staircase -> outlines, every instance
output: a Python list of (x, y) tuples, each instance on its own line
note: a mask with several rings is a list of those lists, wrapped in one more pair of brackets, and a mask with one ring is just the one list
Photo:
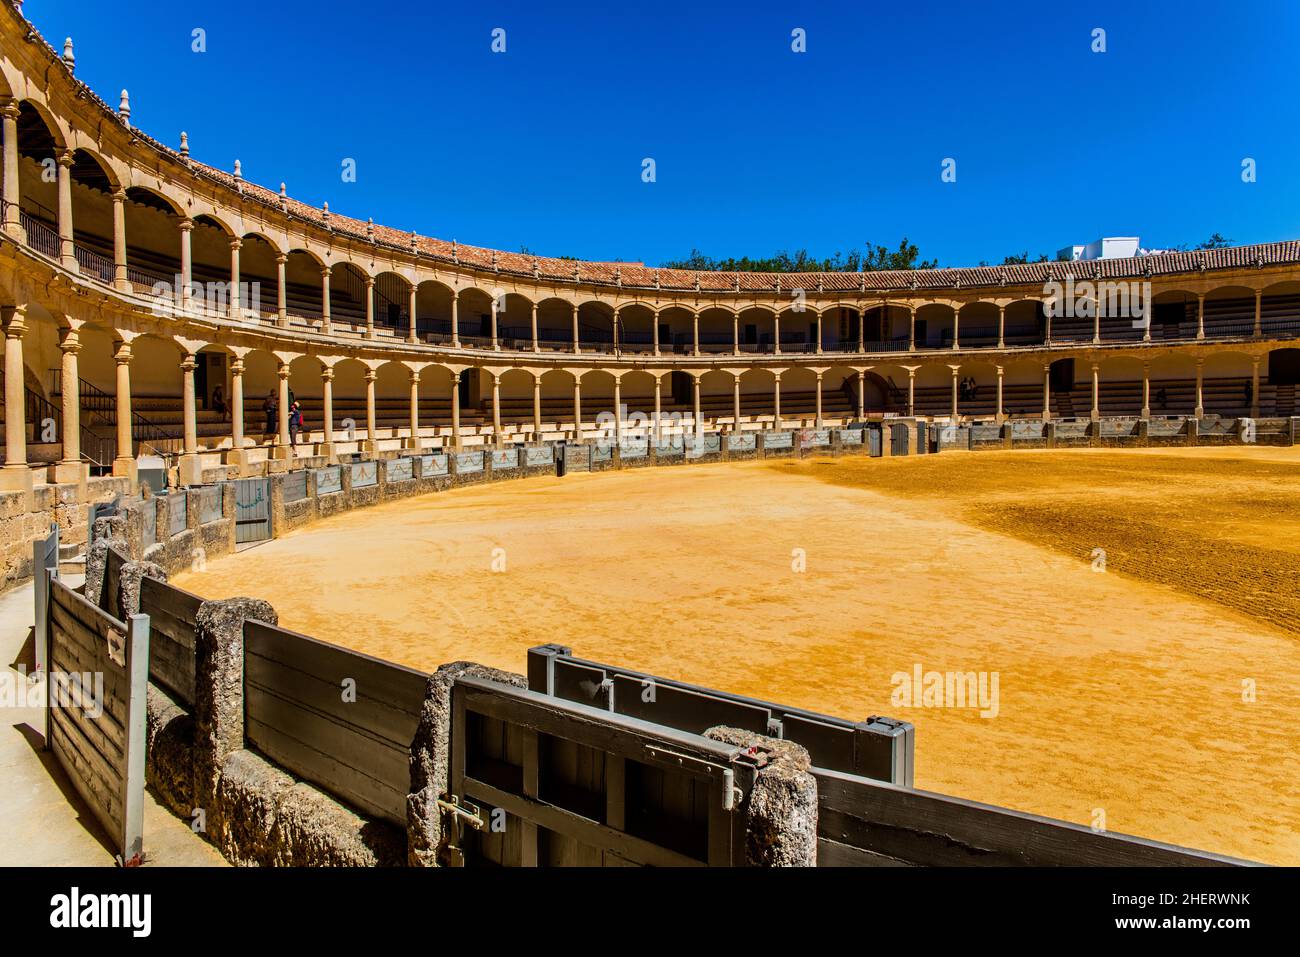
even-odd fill
[(1297, 387), (1293, 384), (1276, 386), (1275, 396), (1276, 414), (1281, 417), (1288, 417), (1296, 415), (1295, 391)]
[(1068, 419), (1077, 417), (1074, 407), (1072, 393), (1061, 391), (1055, 393), (1052, 397), (1055, 401), (1056, 410), (1059, 417)]

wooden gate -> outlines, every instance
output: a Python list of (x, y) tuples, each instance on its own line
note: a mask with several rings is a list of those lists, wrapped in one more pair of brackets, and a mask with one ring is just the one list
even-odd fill
[(908, 432), (909, 426), (906, 424), (887, 424), (886, 427), (890, 429), (891, 443), (891, 454), (895, 456), (908, 455)]
[(236, 498), (236, 544), (262, 541), (272, 538), (270, 503), (270, 479), (256, 477), (235, 480)]
[(883, 431), (887, 426), (874, 424), (868, 426), (867, 432), (868, 452), (871, 457), (880, 457), (883, 453), (883, 445), (882, 441)]
[(683, 732), (484, 679), (462, 676), (453, 685), (450, 793), (441, 803), (451, 832), (451, 863), (469, 865), (534, 866), (736, 866), (744, 861), (744, 820), (736, 811), (738, 794), (750, 794), (756, 777), (756, 760), (742, 749)]

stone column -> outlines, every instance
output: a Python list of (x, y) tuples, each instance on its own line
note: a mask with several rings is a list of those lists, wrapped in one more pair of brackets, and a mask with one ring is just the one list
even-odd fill
[(660, 311), (655, 308), (652, 318), (652, 341), (653, 355), (657, 356), (660, 355), (659, 322)]
[(322, 334), (330, 334), (332, 330), (330, 292), (331, 266), (322, 266), (321, 272), (322, 282), (322, 309), (321, 330)]
[(1005, 348), (1005, 304), (999, 304), (998, 329), (998, 348)]
[(193, 308), (192, 235), (194, 224), (192, 220), (187, 217), (181, 220), (178, 227), (180, 231), (180, 279), (181, 285), (180, 296), (181, 304), (186, 309)]
[(71, 150), (61, 150), (57, 159), (58, 225), (62, 266), (72, 271), (79, 271), (75, 254), (71, 178), (70, 171), (73, 164), (73, 154)]
[(277, 270), (277, 321), (282, 326), (288, 323), (287, 311), (287, 286), (286, 271), (288, 256), (279, 252), (276, 256)]
[(1090, 417), (1093, 423), (1100, 421), (1099, 400), (1099, 363), (1093, 363), (1091, 368), (1092, 374), (1092, 404)]
[(952, 372), (951, 393), (951, 417), (954, 423), (959, 422), (959, 385), (958, 378), (960, 366), (949, 366)]
[(1005, 421), (1006, 417), (1004, 410), (1004, 368), (1000, 365), (996, 367), (997, 380), (996, 389), (996, 406), (995, 421), (999, 424)]
[(781, 353), (780, 336), (780, 327), (779, 312), (774, 314), (774, 354), (778, 355)]
[(614, 440), (616, 445), (621, 445), (623, 419), (621, 405), (621, 375), (614, 375), (614, 422), (615, 426), (614, 431)]
[(572, 345), (574, 354), (580, 354), (581, 350), (580, 344), (579, 321), (579, 307), (577, 303), (573, 303), (573, 309), (572, 330), (573, 334)]
[(318, 453), (327, 457), (331, 457), (335, 454), (333, 447), (334, 442), (333, 425), (333, 406), (332, 385), (334, 377), (333, 368), (323, 368), (321, 373), (323, 402), (323, 445)]
[(916, 308), (910, 304), (908, 305), (909, 315), (909, 351), (915, 351), (916, 347)]
[(278, 458), (291, 458), (293, 453), (289, 448), (290, 439), (289, 428), (289, 387), (290, 367), (288, 363), (280, 362), (277, 372), (279, 381), (278, 391), (277, 442), (273, 455)]
[(376, 398), (376, 386), (377, 372), (373, 369), (368, 369), (365, 375), (366, 385), (366, 405), (367, 439), (363, 446), (364, 450), (373, 454), (377, 449)]
[(4, 468), (0, 472), (0, 489), (30, 491), (31, 479), (26, 458), (25, 380), (24, 376), (23, 337), (26, 330), (25, 307), (3, 307), (5, 343), (5, 436), (6, 458)]
[(661, 427), (662, 409), (661, 382), (663, 378), (659, 375), (655, 375), (654, 410), (653, 433), (654, 439), (657, 445), (661, 439), (662, 431)]
[(81, 462), (80, 435), (80, 408), (78, 356), (81, 346), (77, 331), (73, 329), (61, 330), (62, 372), (62, 461), (50, 471), (53, 481), (60, 484), (83, 482), (88, 476), (88, 467)]
[(534, 427), (533, 442), (540, 442), (542, 433), (541, 375), (534, 375), (533, 394), (533, 419)]
[(858, 381), (857, 394), (858, 392), (857, 417), (859, 422), (865, 420), (865, 371), (860, 370), (857, 375)]
[(574, 408), (575, 430), (575, 441), (581, 441), (581, 418), (582, 414), (581, 397), (581, 375), (574, 373)]
[(460, 372), (453, 372), (452, 377), (451, 406), (452, 414), (452, 442), (454, 450), (459, 451), (461, 447), (460, 422), (460, 391), (459, 387), (461, 376)]
[(908, 417), (914, 417), (915, 413), (915, 369), (909, 367), (908, 372), (909, 379), (908, 386)]
[(823, 425), (822, 393), (823, 372), (816, 372), (815, 428), (821, 429)]
[(823, 339), (822, 314), (819, 310), (816, 314), (816, 341), (815, 350), (816, 354), (822, 354), (823, 350)]
[(699, 325), (699, 316), (698, 312), (693, 312), (693, 355), (700, 356)]
[(1202, 294), (1197, 296), (1198, 302), (1196, 339), (1201, 340), (1205, 338), (1204, 317), (1204, 308), (1205, 296)]
[(240, 251), (242, 247), (242, 241), (238, 238), (234, 238), (230, 241), (231, 257), (231, 283), (229, 307), (229, 316), (233, 319), (240, 319), (242, 310), (242, 298), (240, 290)]
[(1204, 359), (1199, 357), (1196, 361), (1196, 398), (1194, 414), (1198, 419), (1204, 417), (1203, 396), (1203, 373)]
[(733, 355), (740, 355), (739, 325), (739, 313), (733, 313)]
[(781, 415), (781, 373), (774, 373), (774, 430), (780, 430), (782, 426)]
[(1101, 330), (1102, 298), (1099, 293), (1095, 303), (1094, 315), (1093, 344), (1101, 344)]
[(1044, 422), (1050, 421), (1051, 417), (1050, 404), (1050, 363), (1045, 363), (1044, 368), (1043, 405), (1042, 418)]
[(490, 324), (491, 344), (493, 351), (500, 351), (500, 345), (498, 335), (498, 297), (492, 297), (490, 305)]
[(179, 461), (180, 473), (180, 484), (185, 485), (196, 485), (202, 483), (201, 470), (197, 446), (197, 399), (195, 385), (195, 371), (198, 362), (196, 353), (187, 353), (181, 363), (183, 378), (183, 451)]
[(243, 452), (244, 442), (244, 399), (243, 376), (245, 369), (243, 358), (236, 357), (230, 363), (231, 381), (231, 405), (232, 429), (231, 450), (227, 458), (227, 464), (243, 465), (246, 459)]
[(412, 343), (418, 342), (417, 294), (418, 289), (416, 285), (412, 282), (409, 297), (409, 320), (408, 341)]
[(1252, 358), (1251, 400), (1249, 413), (1251, 418), (1258, 418), (1260, 414), (1260, 399), (1259, 394), (1260, 388), (1260, 371), (1261, 357), (1257, 355)]
[(954, 350), (959, 350), (960, 347), (959, 338), (960, 308), (954, 308), (953, 347)]
[(697, 373), (692, 375), (693, 385), (693, 422), (694, 430), (697, 435), (702, 434), (703, 430), (703, 423), (701, 399), (700, 384), (700, 377)]
[(120, 342), (113, 356), (116, 364), (116, 451), (113, 467), (113, 475), (127, 477), (134, 481), (137, 470), (132, 447), (132, 414), (130, 372), (131, 346), (129, 342)]
[(457, 290), (453, 295), (451, 311), (451, 325), (452, 345), (455, 349), (460, 347), (458, 310), (459, 302), (459, 293)]
[(1253, 333), (1254, 338), (1260, 338), (1262, 335), (1262, 290), (1256, 290), (1255, 295), (1255, 303)]
[(422, 446), (419, 431), (419, 391), (420, 375), (418, 371), (410, 370), (410, 399), (409, 420), (410, 436), (406, 444), (406, 448), (419, 451)]
[(1149, 419), (1151, 414), (1150, 405), (1150, 392), (1149, 363), (1143, 362), (1142, 402), (1141, 418), (1145, 419)]
[[(365, 337), (369, 339), (375, 338), (375, 295), (374, 291), (375, 281), (373, 277), (367, 276), (365, 280)], [(455, 304), (453, 300), (453, 313)]]
[(502, 426), (500, 408), (500, 373), (491, 372), (492, 378), (492, 406), (493, 428), (493, 442), (498, 447), (503, 446)]
[(860, 355), (865, 352), (865, 333), (864, 329), (866, 310), (860, 308), (857, 312), (857, 329), (858, 333), (857, 340), (857, 351)]
[(25, 233), (19, 219), (20, 192), (19, 187), (19, 159), (17, 122), (19, 115), (19, 106), (15, 100), (8, 97), (0, 108), (3, 128), (3, 195), (4, 205), (3, 226), (6, 233), (21, 241), (25, 241)]
[(621, 321), (621, 310), (615, 309), (612, 318), (612, 348), (615, 355), (619, 355), (622, 338), (620, 329)]
[(538, 305), (534, 301), (531, 305), (531, 327), (532, 351), (536, 352), (540, 351), (538, 328)]
[(124, 190), (118, 190), (112, 194), (113, 210), (114, 257), (114, 283), (118, 289), (126, 291), (130, 289), (127, 270), (127, 253), (124, 204), (126, 200), (126, 194)]
[(741, 373), (734, 374), (733, 397), (733, 432), (738, 434), (741, 430)]

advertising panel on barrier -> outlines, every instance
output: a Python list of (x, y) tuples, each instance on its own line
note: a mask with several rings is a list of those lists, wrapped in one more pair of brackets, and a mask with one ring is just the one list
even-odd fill
[(475, 473), (483, 471), (484, 467), (482, 450), (464, 452), (455, 453), (456, 470), (458, 474)]
[(284, 502), (295, 502), (307, 497), (307, 472), (301, 470), (288, 473), (285, 477), (282, 489)]
[(799, 431), (799, 444), (802, 449), (828, 446), (830, 443), (830, 430), (825, 428), (820, 429), (804, 429)]
[(378, 480), (378, 464), (373, 461), (351, 463), (352, 488), (361, 488), (376, 485)]
[(745, 452), (756, 451), (757, 447), (757, 433), (749, 432), (729, 435), (727, 439), (728, 452)]
[(639, 459), (648, 456), (649, 444), (647, 439), (626, 438), (620, 444), (620, 456), (624, 459)]
[(517, 449), (503, 449), (491, 451), (491, 463), (493, 471), (514, 469), (519, 467), (519, 455)]
[(603, 462), (612, 460), (612, 445), (602, 442), (598, 442), (591, 445), (591, 458), (592, 462)]
[(391, 483), (410, 481), (414, 479), (413, 461), (409, 456), (391, 460), (386, 463), (386, 480)]
[(861, 429), (840, 429), (839, 432), (840, 441), (842, 445), (855, 445), (862, 444), (864, 431)]
[(187, 512), (188, 496), (186, 492), (180, 491), (167, 496), (167, 500), (169, 512), (168, 527), (169, 536), (174, 536), (185, 530), (188, 523)]
[(421, 455), (422, 469), (422, 476), (426, 478), (447, 475), (449, 470), (448, 456), (444, 453)]
[(223, 485), (202, 486), (199, 490), (200, 500), (200, 524), (206, 524), (220, 520), (223, 516)]
[(674, 457), (684, 455), (684, 442), (681, 436), (671, 436), (665, 438), (655, 445), (655, 452), (657, 457)]
[(765, 449), (789, 449), (793, 448), (793, 443), (794, 433), (787, 431), (770, 431), (764, 433), (764, 443)]
[(526, 466), (530, 468), (541, 467), (550, 467), (554, 465), (554, 447), (550, 445), (536, 447), (529, 447), (524, 450)]
[(342, 475), (341, 466), (336, 465), (315, 470), (317, 497), (342, 492)]

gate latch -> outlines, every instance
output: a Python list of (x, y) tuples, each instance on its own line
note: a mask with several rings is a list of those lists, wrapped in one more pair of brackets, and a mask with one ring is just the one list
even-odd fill
[(462, 802), (458, 795), (449, 794), (446, 799), (438, 799), (437, 806), (451, 816), (458, 825), (465, 824), (476, 830), (483, 830), (487, 827), (481, 815), (481, 809), (476, 805), (467, 801)]

